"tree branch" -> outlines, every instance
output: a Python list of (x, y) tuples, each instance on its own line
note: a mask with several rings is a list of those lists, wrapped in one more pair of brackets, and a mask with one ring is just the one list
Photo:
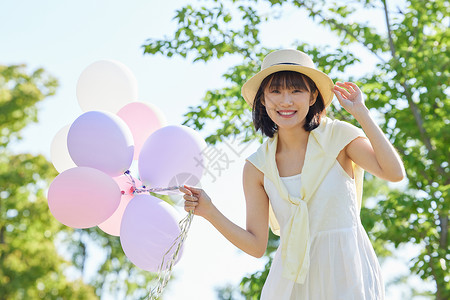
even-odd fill
[(393, 41), (390, 23), (389, 19), (389, 15), (387, 5), (386, 0), (382, 0), (383, 5), (385, 14), (385, 18), (388, 34), (388, 36), (389, 44), (392, 56), (394, 58), (396, 57), (395, 50), (394, 42)]
[(448, 238), (447, 240), (448, 234), (449, 224), (449, 219), (448, 214), (439, 214), (439, 218), (440, 222), (441, 232), (440, 247), (444, 250), (446, 250), (448, 246)]
[[(419, 109), (412, 99), (412, 95), (409, 87), (405, 79), (402, 80), (401, 84), (404, 90), (408, 103), (413, 115), (422, 140), (429, 152), (430, 156), (434, 156), (435, 149), (431, 143), (431, 140), (423, 124), (423, 119)], [(448, 228), (448, 214), (439, 214), (440, 225), (441, 229), (439, 237), (439, 244), (440, 248), (446, 250), (448, 246), (447, 244)], [(389, 19), (389, 15), (387, 7), (387, 0), (382, 0), (384, 8), (386, 24), (388, 32), (389, 43), (392, 57), (394, 60), (398, 61), (396, 55), (396, 51), (392, 36)], [(425, 245), (430, 258), (429, 266), (430, 265), (437, 289), (436, 299), (441, 300), (443, 297), (441, 287), (438, 283), (438, 277), (432, 261), (433, 257), (430, 249), (430, 245)], [(434, 161), (434, 164), (437, 170), (443, 178), (447, 178), (445, 172), (438, 162)], [(445, 184), (449, 184), (450, 179), (447, 179)]]
[[(431, 273), (436, 283), (436, 300), (444, 300), (443, 293), (441, 290), (442, 286), (437, 283), (440, 278), (441, 277), (437, 274), (435, 264), (435, 260), (438, 259), (433, 256), (433, 248), (432, 250), (433, 244), (429, 243), (424, 242), (426, 243), (425, 248), (427, 253), (430, 258), (430, 260), (428, 264), (431, 270)], [(422, 240), (425, 241), (425, 236), (422, 232)]]
[[(412, 94), (411, 94), (409, 85), (406, 82), (406, 78), (399, 78), (408, 102), (410, 108), (412, 112), (414, 119), (419, 131), (421, 139), (431, 156), (436, 156), (434, 155), (435, 149), (432, 144), (429, 135), (426, 130), (423, 124), (423, 118), (419, 109), (412, 99)], [(398, 61), (396, 53), (395, 45), (392, 36), (392, 32), (390, 27), (389, 14), (387, 6), (387, 0), (382, 0), (384, 8), (385, 15), (385, 19), (388, 32), (388, 36), (391, 53), (393, 60)], [(444, 178), (446, 177), (446, 173), (440, 165), (440, 164), (435, 162), (434, 164), (440, 175)], [(449, 178), (446, 182), (447, 185), (449, 183), (450, 179)]]
[[(423, 125), (423, 119), (419, 109), (412, 99), (412, 96), (410, 92), (409, 87), (406, 82), (403, 81), (401, 84), (405, 91), (405, 93), (410, 108), (419, 131), (421, 139), (425, 146), (429, 152), (431, 157), (436, 157), (435, 152), (435, 147), (431, 144), (431, 140), (426, 130)], [(442, 184), (450, 184), (450, 178), (448, 178), (445, 171), (438, 162), (434, 161), (434, 165), (439, 174), (444, 178), (448, 179)]]
[[(5, 226), (1, 226), (0, 229), (0, 244), (5, 244), (4, 238)], [(0, 217), (2, 215), (1, 212), (2, 205), (1, 204), (2, 204), (0, 200)]]
[(370, 48), (368, 43), (364, 41), (359, 40), (357, 36), (356, 36), (344, 26), (333, 19), (330, 19), (322, 15), (320, 11), (315, 11), (312, 6), (309, 6), (304, 3), (306, 2), (294, 1), (298, 6), (302, 6), (315, 15), (319, 16), (322, 20), (323, 21), (334, 25), (339, 29), (343, 31), (348, 35), (354, 39), (360, 44), (361, 44), (366, 48), (379, 59), (382, 63), (386, 64), (386, 61), (374, 51)]

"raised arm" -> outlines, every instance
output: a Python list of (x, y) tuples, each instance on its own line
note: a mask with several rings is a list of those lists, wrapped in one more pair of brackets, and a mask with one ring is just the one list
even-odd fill
[[(246, 201), (246, 230), (232, 222), (221, 213), (214, 205), (209, 197), (203, 189), (186, 186), (179, 189), (184, 193), (185, 205), (185, 210), (189, 211), (193, 210), (195, 215), (200, 215), (210, 222), (218, 231), (232, 243), (243, 251), (255, 257), (262, 257), (267, 247), (268, 237), (268, 222), (269, 200), (263, 186), (263, 174), (255, 167), (247, 161), (244, 166), (243, 175), (243, 181), (244, 193)], [(229, 187), (224, 187), (225, 194)]]
[(346, 149), (346, 153), (349, 158), (358, 165), (372, 174), (383, 179), (394, 182), (403, 180), (405, 173), (403, 164), (398, 154), (392, 145), (370, 115), (369, 111), (365, 105), (362, 93), (356, 84), (350, 82), (342, 83), (337, 82), (334, 88), (335, 93), (341, 105), (358, 121), (368, 138), (368, 140), (362, 138), (356, 139), (347, 145)]

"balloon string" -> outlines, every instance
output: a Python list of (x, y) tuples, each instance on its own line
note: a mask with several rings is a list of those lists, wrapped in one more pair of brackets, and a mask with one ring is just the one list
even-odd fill
[[(177, 261), (182, 247), (187, 237), (188, 232), (190, 228), (194, 214), (190, 211), (179, 223), (181, 233), (179, 235), (175, 240), (169, 249), (164, 255), (160, 266), (158, 272), (158, 283), (150, 292), (146, 299), (153, 300), (157, 300), (170, 280), (173, 269), (173, 267)], [(170, 257), (169, 254), (174, 247), (176, 247), (174, 252)], [(166, 258), (168, 258), (167, 263), (165, 261)]]
[[(180, 230), (180, 234), (177, 236), (172, 244), (163, 256), (162, 261), (158, 269), (158, 274), (157, 285), (151, 289), (145, 300), (157, 300), (162, 294), (164, 289), (167, 285), (171, 277), (173, 267), (177, 261), (182, 247), (186, 239), (194, 216), (193, 211), (190, 211), (179, 223)], [(129, 178), (132, 184), (133, 193), (159, 192), (162, 191), (173, 190), (181, 188), (183, 186), (175, 186), (164, 188), (147, 188), (143, 185), (142, 188), (136, 188), (136, 184), (134, 178), (130, 174), (129, 169), (123, 174)], [(168, 254), (175, 248), (175, 250), (172, 255)]]
[(133, 193), (140, 194), (140, 193), (157, 192), (165, 191), (174, 190), (180, 189), (182, 186), (174, 186), (163, 188), (156, 187), (154, 188), (148, 188), (145, 186), (143, 186), (139, 188), (136, 187), (136, 184), (134, 178), (130, 175), (130, 171), (128, 170), (124, 172), (124, 175), (128, 177), (130, 180), (132, 184), (133, 188)]

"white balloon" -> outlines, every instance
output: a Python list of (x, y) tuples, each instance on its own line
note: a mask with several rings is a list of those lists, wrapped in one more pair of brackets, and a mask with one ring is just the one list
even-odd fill
[(114, 113), (118, 112), (120, 108), (129, 103), (137, 100), (138, 96), (137, 80), (131, 70), (121, 62), (113, 60), (100, 60), (89, 65), (81, 74), (78, 80), (77, 87), (77, 96), (80, 107), (85, 112), (93, 110), (102, 110)]
[(54, 166), (59, 173), (61, 173), (66, 170), (71, 168), (76, 167), (76, 165), (71, 158), (68, 150), (67, 141), (68, 132), (70, 128), (70, 125), (66, 125), (57, 132), (52, 141), (51, 146), (50, 152), (51, 160)]

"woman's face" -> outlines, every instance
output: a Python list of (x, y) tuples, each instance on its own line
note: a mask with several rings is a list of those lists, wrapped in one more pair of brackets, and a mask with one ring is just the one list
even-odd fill
[(311, 105), (313, 105), (317, 96), (312, 97), (309, 91), (305, 89), (299, 88), (273, 87), (268, 86), (264, 91), (264, 105), (269, 116), (275, 124), (277, 124), (278, 128), (283, 128), (287, 129), (299, 126), (303, 127), (305, 119)]

